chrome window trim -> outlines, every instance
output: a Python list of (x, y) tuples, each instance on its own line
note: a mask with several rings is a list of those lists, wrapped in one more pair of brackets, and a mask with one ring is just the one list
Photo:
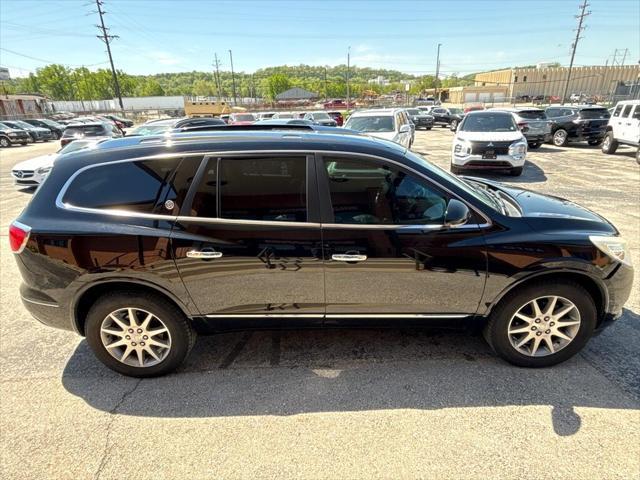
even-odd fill
[[(312, 150), (304, 149), (288, 150), (277, 149), (273, 150), (211, 151), (172, 153), (164, 153), (105, 162), (88, 165), (79, 169), (66, 180), (56, 198), (55, 204), (57, 208), (86, 213), (176, 221), (203, 221), (209, 223), (231, 223), (262, 224), (306, 226), (315, 226), (320, 225), (306, 222), (285, 222), (230, 219), (154, 214), (124, 210), (111, 210), (107, 209), (83, 207), (65, 203), (62, 200), (69, 187), (79, 174), (89, 169), (115, 164), (148, 160), (200, 156), (204, 159), (213, 156), (226, 157), (248, 155), (295, 154), (313, 155), (350, 156), (362, 158), (368, 158), (390, 163), (410, 171), (419, 177), (431, 183), (461, 201), (486, 221), (481, 224), (471, 224), (466, 227), (490, 227), (493, 223), (490, 218), (474, 205), (462, 198), (457, 194), (434, 179), (430, 178), (408, 165), (388, 158), (366, 153), (342, 151), (338, 150)], [(332, 228), (372, 228), (395, 229), (409, 227), (419, 227), (415, 225), (394, 225), (324, 224)], [(422, 229), (433, 227), (426, 224)], [(438, 226), (443, 229), (451, 227)]]
[(302, 228), (321, 228), (321, 223), (305, 222), (277, 221), (269, 220), (251, 220), (231, 219), (207, 217), (185, 216), (179, 216), (175, 218), (179, 222), (189, 222), (198, 223), (219, 224), (244, 225), (269, 226), (284, 226)]

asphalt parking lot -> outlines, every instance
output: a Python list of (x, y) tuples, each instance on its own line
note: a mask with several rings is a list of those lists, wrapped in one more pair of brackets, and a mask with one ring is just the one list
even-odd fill
[[(6, 240), (8, 227), (32, 195), (12, 188), (9, 171), (16, 162), (57, 149), (53, 142), (0, 150), (1, 307), (0, 330), (0, 421), (2, 478), (146, 479), (193, 478), (445, 478), (628, 479), (640, 477), (640, 287), (637, 279), (623, 317), (572, 360), (551, 369), (531, 370), (515, 368), (496, 358), (481, 338), (464, 332), (401, 329), (328, 331), (243, 332), (201, 338), (180, 372), (163, 378), (141, 380), (123, 377), (106, 369), (94, 359), (85, 342), (74, 334), (43, 327), (29, 316), (18, 298), (19, 275)], [(605, 156), (598, 149), (581, 144), (563, 148), (545, 145), (529, 154), (523, 177), (491, 176), (500, 180), (569, 199), (586, 206), (611, 220), (629, 241), (634, 265), (640, 265), (640, 167), (631, 148), (620, 148), (617, 155)], [(447, 169), (453, 132), (437, 127), (430, 131), (418, 131), (413, 149)]]

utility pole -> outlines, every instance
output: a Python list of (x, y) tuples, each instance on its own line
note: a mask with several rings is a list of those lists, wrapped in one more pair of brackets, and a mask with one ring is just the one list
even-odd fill
[(350, 78), (350, 47), (351, 49), (350, 45), (348, 48), (347, 61), (347, 73), (346, 78), (347, 100), (347, 111), (349, 110), (350, 106), (350, 87), (349, 82)]
[(563, 104), (566, 102), (567, 94), (570, 82), (571, 74), (578, 42), (581, 37), (580, 36), (581, 31), (587, 27), (583, 27), (583, 22), (585, 17), (589, 15), (592, 12), (586, 12), (586, 9), (589, 5), (586, 0), (580, 5), (581, 10), (580, 14), (574, 17), (579, 18), (578, 27), (576, 30), (576, 36), (574, 41), (572, 45), (572, 51), (569, 68), (567, 75), (567, 78), (562, 99)]
[(621, 62), (621, 66), (623, 66), (625, 62), (626, 57), (628, 52), (628, 48), (625, 48), (623, 57)]
[(234, 72), (233, 63), (232, 51), (230, 49), (229, 52), (231, 68), (232, 80), (232, 85), (233, 95), (234, 105), (237, 105), (236, 84), (235, 81), (235, 76)]
[(120, 37), (108, 34), (109, 29), (105, 26), (103, 16), (106, 12), (102, 10), (103, 0), (95, 0), (98, 14), (100, 19), (100, 25), (95, 25), (102, 32), (97, 37), (103, 41), (106, 45), (113, 78), (115, 94), (118, 98), (120, 110), (124, 110), (123, 103), (116, 71), (114, 65), (110, 45), (111, 40)]
[(327, 73), (327, 69), (325, 66), (324, 71), (324, 78), (325, 96), (325, 101), (328, 101), (328, 92)]
[(213, 54), (215, 59), (214, 62), (215, 69), (214, 76), (216, 85), (217, 93), (217, 101), (221, 103), (221, 86), (219, 70), (219, 61), (217, 56), (217, 52)]
[(437, 59), (436, 64), (435, 83), (435, 87), (434, 89), (435, 95), (436, 100), (439, 100), (438, 93), (438, 88), (439, 72), (440, 62), (439, 58), (440, 54), (440, 48), (442, 45), (440, 42), (437, 47)]

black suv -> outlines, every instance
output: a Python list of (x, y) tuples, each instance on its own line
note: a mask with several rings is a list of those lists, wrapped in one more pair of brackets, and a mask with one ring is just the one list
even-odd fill
[(595, 146), (601, 144), (606, 134), (606, 129), (610, 115), (609, 111), (603, 107), (590, 105), (578, 106), (566, 106), (554, 106), (548, 107), (545, 111), (547, 117), (551, 122), (551, 140), (554, 145), (559, 146), (564, 146), (571, 142), (587, 141), (589, 145)]
[(50, 130), (52, 134), (52, 138), (56, 140), (60, 139), (66, 127), (59, 123), (52, 120), (46, 119), (26, 119), (23, 121), (35, 127), (38, 127)]
[(194, 344), (196, 333), (251, 327), (348, 326), (469, 321), (482, 321), (486, 338), (497, 353), (516, 365), (538, 367), (553, 365), (577, 354), (595, 331), (619, 316), (631, 290), (633, 272), (626, 246), (615, 227), (595, 213), (567, 201), (487, 181), (455, 177), (397, 144), (360, 135), (307, 131), (253, 131), (247, 130), (173, 134), (169, 136), (135, 137), (104, 141), (89, 151), (80, 150), (61, 157), (22, 214), (10, 227), (10, 243), (23, 279), (19, 292), (27, 309), (42, 323), (82, 334), (99, 359), (117, 372), (140, 377), (163, 374), (179, 366)]

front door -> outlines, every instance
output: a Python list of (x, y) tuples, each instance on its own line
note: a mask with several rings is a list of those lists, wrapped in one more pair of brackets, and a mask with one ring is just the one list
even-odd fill
[[(255, 318), (283, 316), (317, 318), (320, 323), (324, 312), (324, 276), (321, 258), (320, 226), (317, 217), (314, 221), (315, 174), (311, 155), (282, 153), (278, 154), (209, 158), (194, 181), (197, 185), (188, 211), (182, 212), (172, 233), (172, 247), (177, 266), (185, 285), (201, 314), (214, 318), (250, 317)], [(307, 188), (310, 181), (314, 188)]]
[(395, 164), (377, 159), (337, 155), (319, 158), (317, 164), (323, 215), (322, 233), (324, 246), (325, 280), (328, 323), (333, 318), (383, 315), (394, 316), (432, 315), (436, 317), (465, 316), (476, 312), (484, 288), (486, 273), (486, 260), (482, 252), (484, 244), (478, 218), (473, 218), (464, 226), (446, 229), (443, 225), (445, 212), (451, 196), (417, 173)]

